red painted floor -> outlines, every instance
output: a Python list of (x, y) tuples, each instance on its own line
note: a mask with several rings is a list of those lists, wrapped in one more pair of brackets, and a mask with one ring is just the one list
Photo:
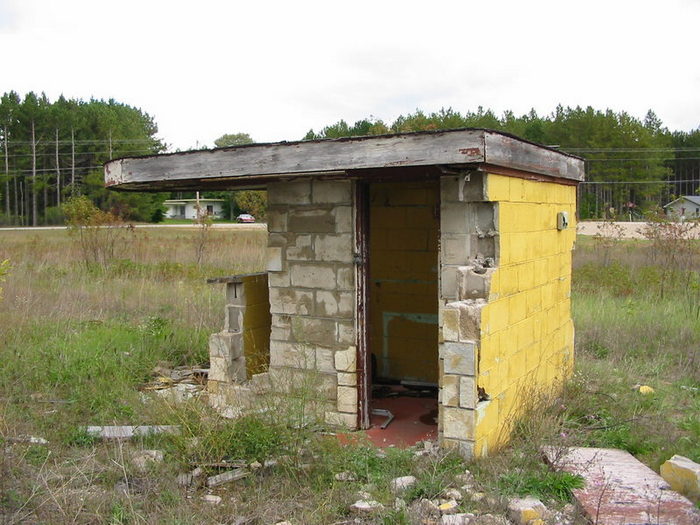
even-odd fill
[[(410, 447), (421, 441), (437, 439), (437, 426), (438, 404), (436, 398), (422, 397), (409, 397), (401, 395), (397, 397), (384, 397), (372, 399), (371, 408), (378, 409), (386, 409), (394, 414), (394, 420), (384, 429), (379, 428), (387, 418), (383, 416), (371, 416), (372, 427), (365, 432), (371, 442), (381, 448), (389, 446)], [(406, 392), (404, 388), (398, 387), (393, 390), (400, 393)]]

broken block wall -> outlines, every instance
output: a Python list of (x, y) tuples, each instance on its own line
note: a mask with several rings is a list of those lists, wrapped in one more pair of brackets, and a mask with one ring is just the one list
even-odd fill
[[(482, 309), (477, 386), (485, 399), (477, 403), (475, 426), (475, 454), (485, 455), (506, 443), (514, 423), (528, 407), (528, 399), (555, 391), (573, 371), (574, 345), (574, 331), (570, 307), (572, 255), (576, 232), (575, 215), (576, 186), (489, 174), (486, 183), (486, 198), (496, 204), (497, 248), (496, 267), (491, 278), (487, 305)], [(560, 231), (556, 228), (558, 212), (567, 212), (570, 220), (568, 228)]]
[[(528, 408), (528, 399), (556, 388), (573, 370), (573, 326), (570, 313), (571, 252), (575, 238), (575, 186), (475, 172), (441, 178), (440, 367), (440, 397), (439, 438), (443, 446), (456, 449), (466, 456), (484, 456), (507, 442), (514, 422)], [(557, 212), (568, 211), (570, 222), (568, 229), (557, 231)]]
[(267, 273), (240, 275), (231, 279), (226, 285), (225, 326), (222, 331), (211, 335), (209, 339), (210, 368), (207, 385), (210, 403), (215, 407), (223, 409), (232, 402), (240, 406), (242, 400), (238, 386), (255, 375), (266, 371), (269, 364), (269, 346), (271, 325), (270, 310), (268, 298), (268, 284)]
[(277, 182), (268, 184), (268, 264), (270, 308), (272, 319), (269, 378), (273, 389), (293, 395), (295, 390), (306, 389), (301, 395), (311, 395), (326, 422), (354, 428), (357, 423), (357, 397), (355, 309), (353, 182), (337, 180), (298, 180), (290, 182)]
[(439, 337), (439, 402), (438, 435), (441, 446), (454, 449), (466, 457), (472, 456), (476, 437), (475, 430), (477, 395), (477, 362), (480, 333), (480, 311), (485, 304), (485, 293), (466, 296), (461, 291), (460, 283), (465, 272), (473, 266), (475, 260), (493, 260), (496, 254), (494, 205), (485, 201), (485, 178), (481, 173), (474, 172), (440, 178), (440, 230)]

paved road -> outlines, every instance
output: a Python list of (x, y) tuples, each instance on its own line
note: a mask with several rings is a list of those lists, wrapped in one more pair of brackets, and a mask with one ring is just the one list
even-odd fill
[[(644, 237), (640, 231), (646, 226), (647, 222), (614, 222), (615, 228), (608, 228), (602, 231), (600, 229), (605, 223), (601, 221), (583, 221), (578, 223), (577, 228), (577, 233), (581, 235), (595, 235), (599, 233), (609, 236), (617, 236), (619, 231), (622, 238), (629, 239), (643, 239)], [(693, 229), (692, 238), (700, 239), (700, 223), (696, 223)]]
[[(244, 230), (249, 229), (266, 229), (267, 225), (263, 223), (247, 224), (229, 223), (214, 223), (211, 228), (218, 229)], [(39, 226), (37, 227), (0, 227), (0, 232), (5, 231), (24, 231), (55, 230), (64, 230), (68, 228), (65, 226)], [(184, 228), (189, 229), (197, 227), (193, 224), (134, 224), (134, 228)]]

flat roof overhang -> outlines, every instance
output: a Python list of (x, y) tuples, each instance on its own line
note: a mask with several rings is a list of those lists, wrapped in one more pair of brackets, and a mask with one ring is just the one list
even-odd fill
[(459, 129), (307, 141), (254, 144), (234, 147), (115, 159), (104, 164), (106, 186), (112, 189), (131, 191), (183, 191), (212, 189), (263, 188), (268, 182), (304, 177), (327, 177), (346, 178), (356, 176), (361, 171), (392, 168), (437, 166), (453, 169), (478, 169), (516, 175), (538, 175), (574, 185), (584, 179), (584, 162), (581, 158), (498, 131), (469, 128)]

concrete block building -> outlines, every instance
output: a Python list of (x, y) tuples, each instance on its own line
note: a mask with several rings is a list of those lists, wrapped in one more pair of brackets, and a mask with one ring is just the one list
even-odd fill
[(255, 145), (113, 160), (105, 165), (106, 186), (121, 190), (152, 191), (254, 188), (268, 191), (268, 265), (265, 273), (224, 279), (229, 290), (225, 330), (211, 337), (210, 399), (217, 408), (233, 414), (269, 391), (293, 397), (299, 385), (313, 383), (315, 415), (329, 424), (354, 429), (369, 428), (373, 409), (378, 406), (377, 385), (435, 390), (436, 434), (443, 446), (457, 449), (466, 456), (485, 455), (507, 442), (512, 426), (536, 394), (557, 389), (573, 369), (573, 330), (570, 310), (571, 258), (575, 235), (575, 188), (584, 176), (582, 159), (490, 129), (457, 130)]

